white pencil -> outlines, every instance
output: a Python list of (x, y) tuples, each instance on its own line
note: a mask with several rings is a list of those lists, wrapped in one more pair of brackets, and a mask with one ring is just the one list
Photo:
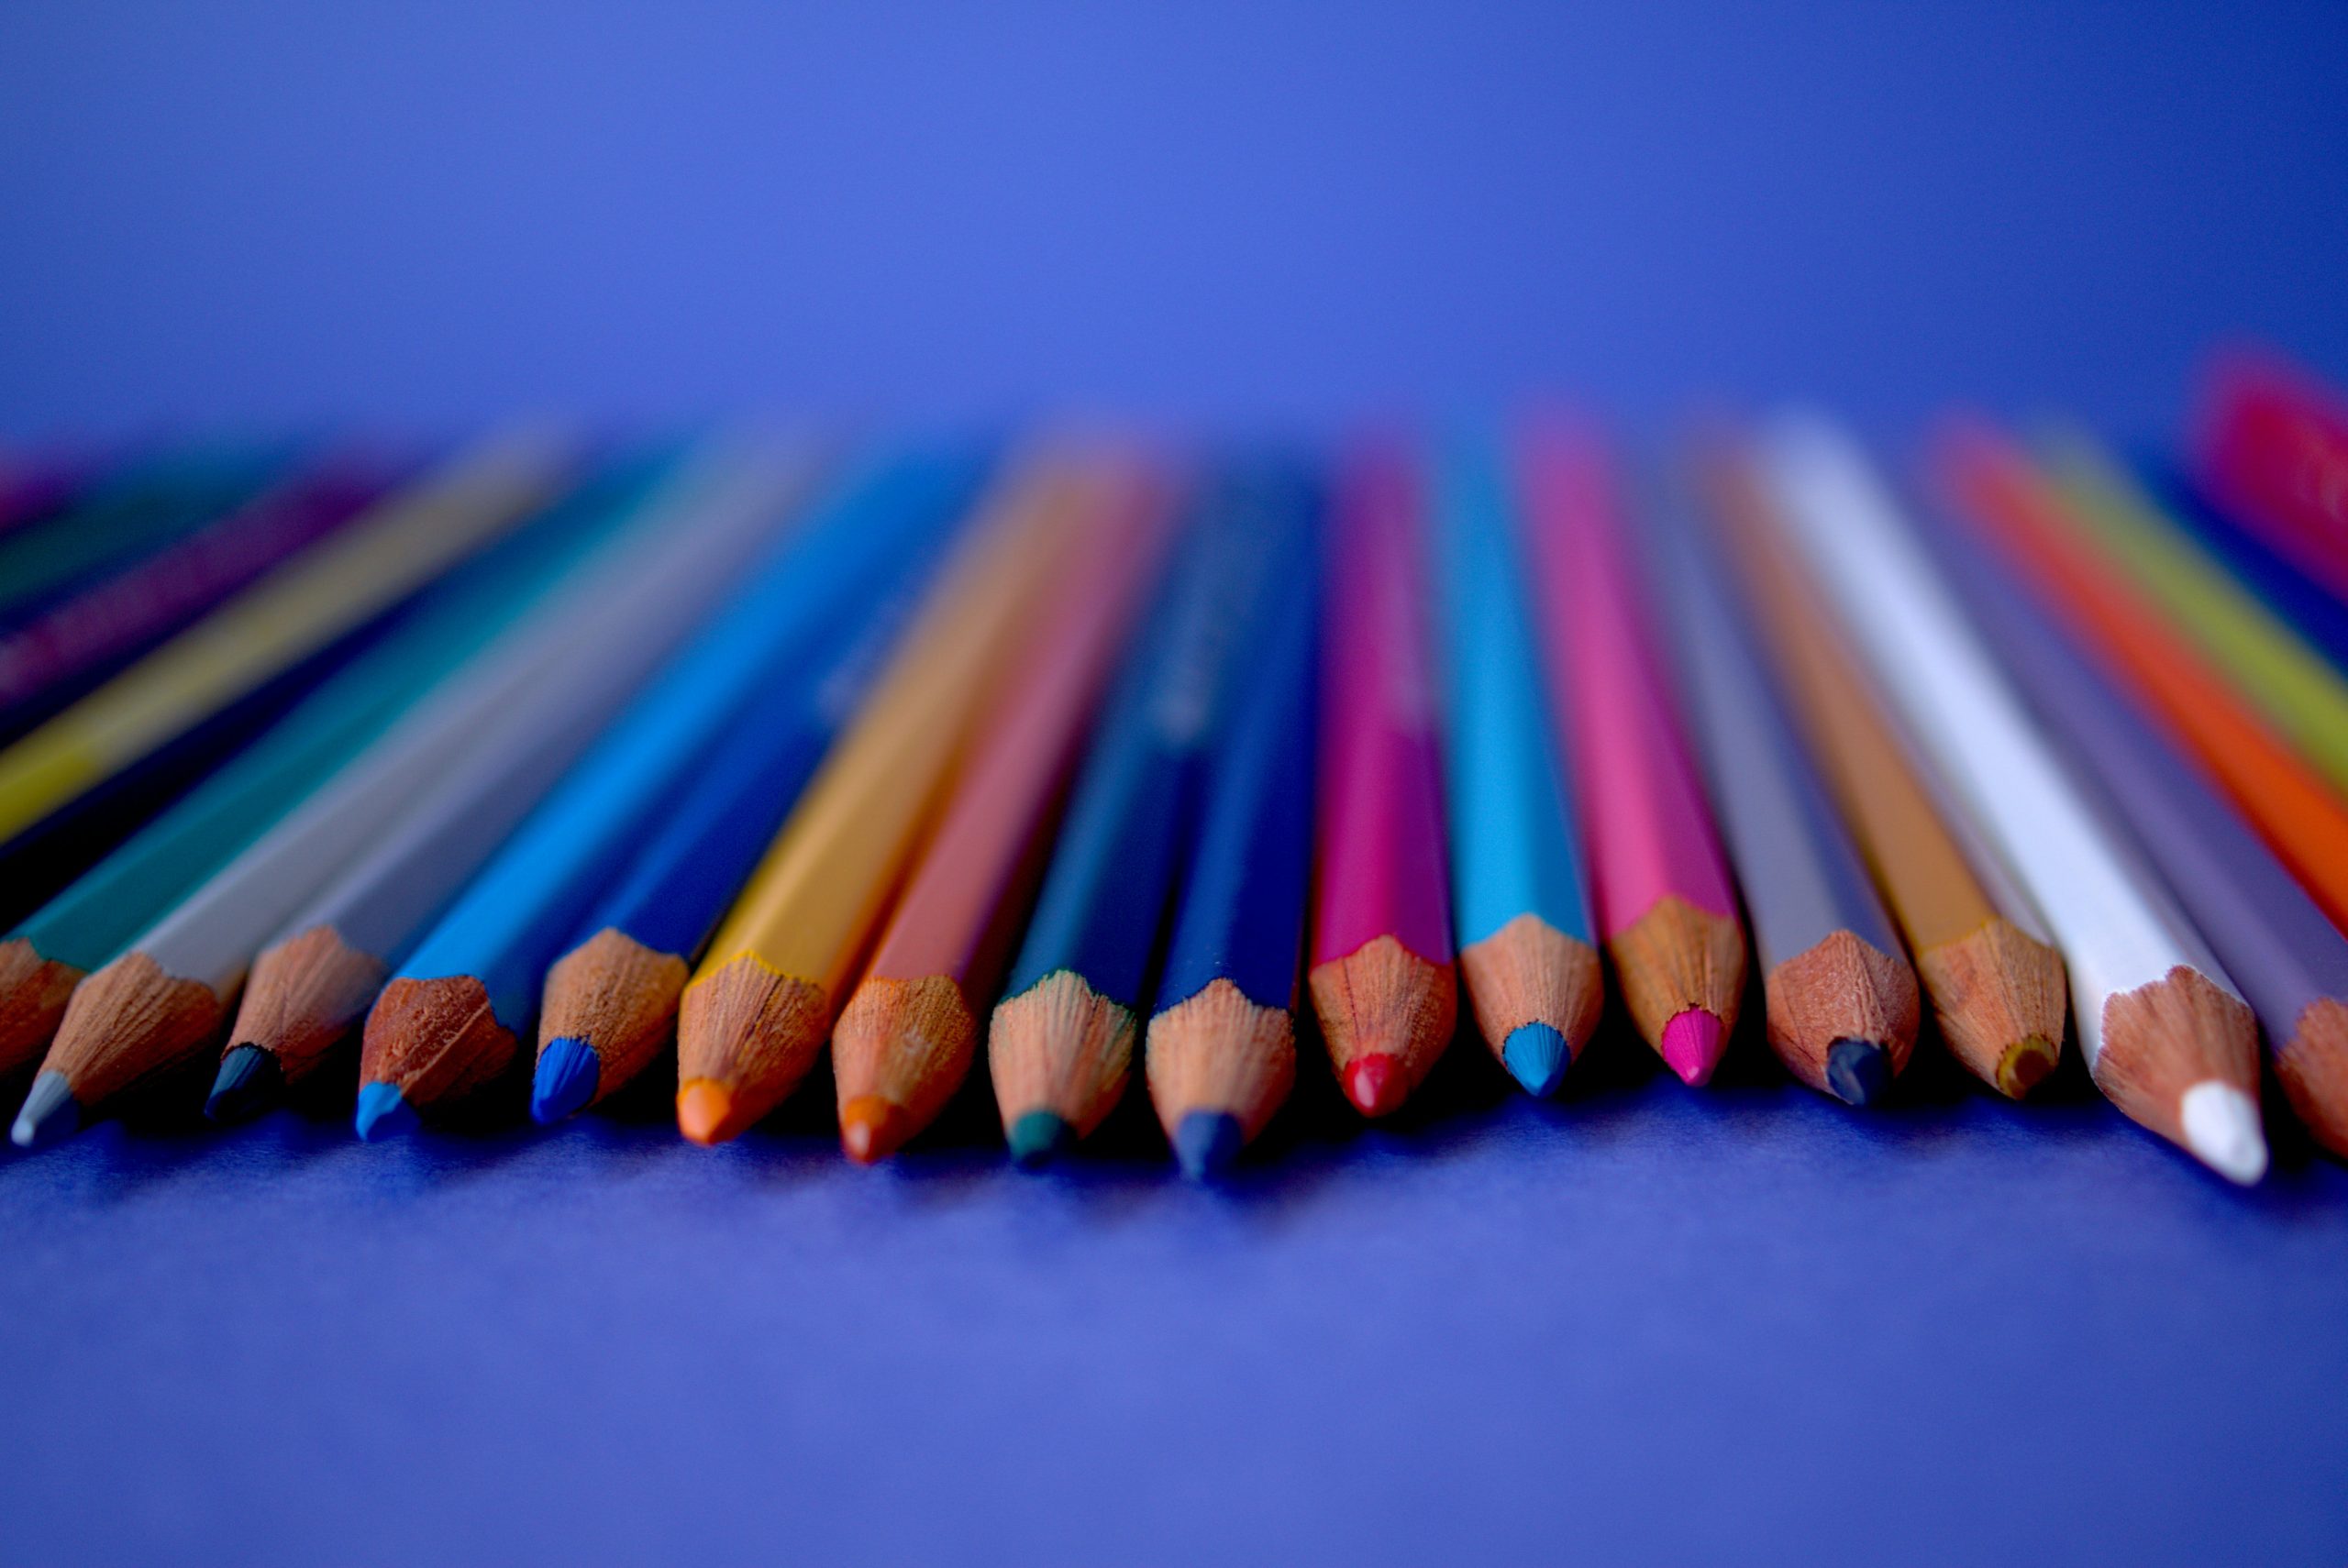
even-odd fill
[(1873, 665), (1914, 743), (2037, 912), (2066, 958), (2081, 1047), (2097, 1083), (2122, 1111), (2240, 1184), (2258, 1181), (2268, 1161), (2258, 1109), (2255, 1026), (2247, 1006), (2163, 887), (2080, 793), (1937, 574), (1856, 443), (1824, 420), (1799, 414), (1778, 421), (1762, 443), (1764, 465), (1795, 541)]
[(10, 1135), (22, 1147), (50, 1142), (76, 1132), (87, 1113), (125, 1090), (183, 1066), (216, 1038), (256, 953), (343, 870), (378, 844), (392, 823), (449, 778), (460, 760), (564, 666), (590, 657), (608, 636), (598, 609), (621, 585), (647, 571), (647, 549), (698, 495), (705, 478), (689, 469), (646, 499), (618, 535), (592, 550), (545, 599), (280, 823), (218, 872), (77, 989)]
[(657, 518), (638, 533), (643, 547), (613, 559), (562, 597), (585, 636), (578, 640), (352, 862), (282, 928), (255, 961), (230, 1040), (264, 1046), (284, 1082), (297, 1082), (359, 1021), (426, 926), (507, 838), (635, 690), (767, 547), (778, 539), (813, 469), (804, 446), (769, 444), (748, 450), (712, 451), (667, 490)]

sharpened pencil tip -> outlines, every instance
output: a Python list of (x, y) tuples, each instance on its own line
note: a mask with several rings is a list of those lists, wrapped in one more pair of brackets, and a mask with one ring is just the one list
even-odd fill
[(283, 1088), (282, 1068), (275, 1054), (259, 1045), (247, 1043), (232, 1046), (225, 1055), (204, 1109), (208, 1121), (224, 1123), (245, 1121), (273, 1107), (281, 1098)]
[(2205, 1080), (2189, 1088), (2180, 1099), (2180, 1120), (2187, 1148), (2206, 1164), (2229, 1179), (2244, 1186), (2258, 1183), (2267, 1169), (2268, 1154), (2257, 1105), (2237, 1087), (2217, 1080)]
[(730, 1126), (734, 1104), (730, 1089), (714, 1080), (697, 1077), (687, 1081), (680, 1087), (676, 1100), (678, 1125), (683, 1137), (705, 1147), (731, 1139), (738, 1130)]
[(1408, 1093), (1408, 1077), (1400, 1060), (1390, 1054), (1374, 1053), (1357, 1059), (1344, 1072), (1344, 1088), (1348, 1099), (1364, 1116), (1375, 1119), (1386, 1116), (1400, 1108)]
[(582, 1039), (563, 1035), (551, 1041), (539, 1056), (534, 1071), (531, 1113), (537, 1124), (548, 1125), (570, 1117), (593, 1099), (600, 1081), (600, 1059)]
[(1531, 1021), (1512, 1031), (1503, 1043), (1502, 1058), (1510, 1073), (1529, 1094), (1546, 1098), (1558, 1088), (1572, 1059), (1564, 1034), (1547, 1022)]
[(28, 1149), (46, 1146), (69, 1137), (80, 1130), (82, 1110), (64, 1075), (51, 1070), (39, 1073), (12, 1127), (11, 1141), (18, 1147)]
[(1825, 1074), (1828, 1087), (1836, 1097), (1851, 1106), (1863, 1107), (1877, 1102), (1888, 1090), (1894, 1077), (1890, 1054), (1881, 1043), (1852, 1037), (1840, 1037), (1832, 1042), (1828, 1049)]
[(840, 1110), (842, 1147), (850, 1159), (869, 1165), (894, 1153), (910, 1137), (909, 1119), (903, 1108), (879, 1096), (865, 1095), (850, 1099)]
[(1220, 1175), (1236, 1160), (1245, 1144), (1244, 1129), (1236, 1117), (1224, 1111), (1195, 1110), (1186, 1113), (1177, 1125), (1171, 1143), (1181, 1171), (1189, 1179), (1204, 1181)]
[(2033, 1034), (2011, 1043), (2003, 1053), (1997, 1067), (1997, 1088), (2010, 1098), (2020, 1099), (2027, 1095), (2056, 1067), (2059, 1054), (2057, 1046), (2044, 1036)]
[(385, 1140), (414, 1131), (421, 1121), (416, 1110), (396, 1084), (379, 1081), (366, 1084), (360, 1088), (355, 1124), (357, 1134), (363, 1141), (373, 1142)]
[(1063, 1117), (1050, 1110), (1035, 1110), (1018, 1116), (1006, 1132), (1011, 1156), (1015, 1165), (1025, 1169), (1041, 1169), (1075, 1143), (1074, 1127)]
[(1689, 1008), (1667, 1020), (1661, 1032), (1659, 1050), (1666, 1062), (1683, 1081), (1690, 1087), (1701, 1087), (1709, 1082), (1719, 1062), (1726, 1042), (1721, 1019), (1703, 1008)]

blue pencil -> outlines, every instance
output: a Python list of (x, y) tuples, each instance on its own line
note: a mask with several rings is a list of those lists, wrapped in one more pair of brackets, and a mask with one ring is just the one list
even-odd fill
[(1319, 629), (1316, 558), (1310, 522), (1318, 501), (1301, 482), (1291, 485), (1282, 509), (1300, 524), (1274, 580), (1282, 589), (1246, 640), (1248, 679), (1203, 775), (1197, 836), (1187, 861), (1155, 1013), (1146, 1031), (1146, 1070), (1153, 1103), (1185, 1174), (1203, 1179), (1224, 1169), (1261, 1131), (1289, 1095), (1297, 1070), (1293, 1014), (1300, 976), (1312, 857)]
[[(967, 492), (976, 467), (965, 461), (909, 458), (858, 472), (816, 509), (718, 614), (654, 679), (426, 933), (393, 977), (369, 1025), (370, 1049), (386, 1028), (403, 1058), (487, 1062), (509, 1057), (535, 1013), (541, 980), (587, 908), (737, 715), (769, 685), (789, 679), (832, 609), (897, 553), (918, 549)], [(402, 1114), (398, 1088), (368, 1085), (361, 1094), (361, 1125)], [(383, 1021), (393, 997), (399, 1003), (393, 1024)]]
[(1602, 982), (1574, 805), (1529, 623), (1514, 543), (1518, 531), (1501, 453), (1490, 439), (1455, 442), (1440, 466), (1434, 546), (1445, 723), (1445, 788), (1459, 960), (1479, 1032), (1511, 1074), (1531, 1094), (1551, 1094), (1593, 1032), (1602, 1010)]
[(1201, 761), (1228, 705), (1225, 690), (1242, 622), (1267, 590), (1280, 528), (1281, 477), (1277, 470), (1240, 466), (1211, 480), (1193, 503), (1187, 538), (1097, 726), (1023, 944), (993, 1017), (987, 1047), (994, 1091), (1013, 1160), (1036, 1167), (1103, 1121), (1124, 1092), (1146, 996), (1146, 972), (1163, 936), (1179, 850), (1187, 833)]
[[(637, 820), (588, 902), (567, 904), (554, 941), (499, 964), (492, 999), (515, 1010), (497, 1015), (519, 1026), (523, 1006), (504, 988), (545, 978), (531, 1112), (541, 1124), (559, 1121), (609, 1095), (640, 1072), (668, 1041), (689, 966), (883, 662), (886, 652), (915, 609), (947, 530), (959, 519), (983, 473), (970, 459), (916, 458), (897, 460), (849, 490), (820, 539), (777, 567), (777, 582), (753, 590), (730, 618), (752, 625), (795, 616), (799, 625), (778, 657), (762, 664), (756, 691), (727, 708), (697, 753), (691, 779), (663, 796), (651, 820)], [(781, 591), (782, 578), (798, 584), (803, 603)], [(645, 701), (648, 721), (659, 691)]]

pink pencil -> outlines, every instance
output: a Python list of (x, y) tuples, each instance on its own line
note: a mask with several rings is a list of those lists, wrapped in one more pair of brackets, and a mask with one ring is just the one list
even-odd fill
[(1400, 448), (1381, 447), (1362, 453), (1341, 476), (1328, 546), (1330, 591), (1326, 601), (1316, 917), (1309, 986), (1330, 1055), (1347, 1097), (1365, 1116), (1382, 1117), (1399, 1108), (1438, 1059), (1453, 1034), (1456, 1000), (1445, 851), (1426, 655), (1425, 575), (1416, 533), (1425, 502), (1420, 474)]
[(1593, 432), (1553, 422), (1533, 430), (1523, 447), (1534, 569), (1551, 688), (1573, 760), (1599, 930), (1635, 1026), (1685, 1082), (1699, 1086), (1710, 1079), (1733, 1028), (1745, 977), (1746, 945), (1732, 881), (1711, 812), (1656, 655), (1636, 580), (1627, 560), (1608, 458)]

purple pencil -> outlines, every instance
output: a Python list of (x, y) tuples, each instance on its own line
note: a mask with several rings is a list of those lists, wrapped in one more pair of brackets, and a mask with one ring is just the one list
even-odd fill
[(2128, 830), (2170, 887), (2256, 1015), (2276, 1073), (2295, 1110), (2323, 1146), (2348, 1156), (2348, 942), (2242, 819), (2053, 624), (1977, 554), (1963, 549), (1934, 522), (1921, 530), (1955, 592), (1984, 628), (2089, 791)]

